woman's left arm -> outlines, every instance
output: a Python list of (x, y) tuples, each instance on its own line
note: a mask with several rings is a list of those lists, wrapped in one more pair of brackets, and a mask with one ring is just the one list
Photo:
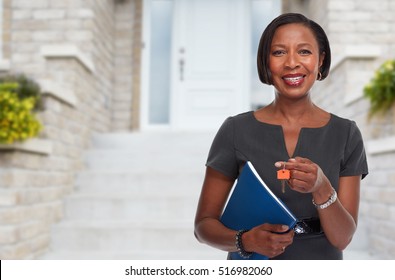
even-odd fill
[[(340, 250), (344, 250), (351, 241), (357, 227), (359, 204), (361, 176), (348, 176), (346, 177), (340, 177), (336, 201), (327, 207), (322, 209), (318, 207), (317, 209), (321, 224), (326, 236), (333, 246), (337, 247)], [(304, 193), (311, 193), (315, 204), (320, 205), (324, 204), (328, 201), (335, 191), (330, 182), (319, 166), (308, 159), (298, 158), (288, 160), (286, 167), (291, 170), (291, 178), (288, 183), (293, 190)]]
[[(361, 176), (339, 177), (339, 186), (337, 196), (337, 200), (330, 206), (324, 209), (318, 209), (318, 212), (322, 227), (328, 240), (336, 247), (340, 250), (344, 250), (350, 243), (357, 227), (359, 206), (360, 186)], [(328, 196), (327, 187), (322, 187), (322, 189), (312, 193), (314, 201), (318, 204), (325, 203), (334, 190), (330, 190), (330, 194)], [(332, 189), (332, 187), (329, 182), (329, 188)], [(323, 193), (327, 193), (327, 195), (323, 197)], [(326, 200), (322, 199), (326, 196)]]

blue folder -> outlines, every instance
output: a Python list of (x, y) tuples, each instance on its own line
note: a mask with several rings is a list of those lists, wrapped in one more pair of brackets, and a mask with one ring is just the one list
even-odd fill
[[(235, 230), (246, 229), (248, 230), (256, 226), (266, 223), (287, 225), (291, 229), (296, 225), (297, 219), (286, 206), (267, 186), (256, 171), (251, 162), (248, 161), (243, 168), (237, 180), (232, 193), (225, 207), (225, 209), (221, 217), (221, 222), (227, 227)], [(254, 260), (268, 259), (268, 257), (254, 252), (249, 259)], [(244, 259), (236, 252), (231, 252), (228, 259)]]

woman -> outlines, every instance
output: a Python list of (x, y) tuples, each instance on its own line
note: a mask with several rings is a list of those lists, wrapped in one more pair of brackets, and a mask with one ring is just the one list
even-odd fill
[[(267, 256), (272, 259), (343, 259), (342, 252), (351, 241), (357, 227), (360, 185), (361, 180), (368, 172), (363, 142), (360, 132), (354, 121), (341, 118), (316, 106), (311, 100), (311, 90), (315, 82), (325, 79), (329, 73), (331, 57), (329, 42), (325, 33), (318, 24), (302, 15), (291, 13), (281, 15), (272, 21), (265, 30), (261, 38), (258, 53), (258, 71), (261, 82), (274, 86), (275, 98), (272, 103), (258, 110), (244, 113), (228, 118), (220, 128), (212, 144), (206, 165), (206, 172), (195, 220), (195, 235), (199, 241), (228, 252), (238, 252), (243, 256), (247, 256), (252, 252)], [(246, 161), (251, 161), (260, 175), (272, 190), (305, 225), (306, 233), (299, 234), (283, 225), (263, 224), (244, 231), (236, 231), (225, 227), (219, 220), (232, 187)], [(290, 178), (287, 182), (288, 187), (283, 194), (281, 184), (276, 177), (276, 171), (284, 167), (290, 171)]]

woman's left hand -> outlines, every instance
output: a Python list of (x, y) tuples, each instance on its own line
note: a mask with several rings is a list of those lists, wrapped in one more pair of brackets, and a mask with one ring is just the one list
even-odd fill
[(288, 160), (288, 162), (276, 162), (275, 166), (279, 168), (284, 168), (285, 163), (285, 169), (290, 170), (291, 175), (288, 181), (289, 187), (293, 190), (303, 193), (312, 193), (316, 191), (323, 185), (329, 182), (322, 170), (317, 164), (306, 158), (296, 157)]

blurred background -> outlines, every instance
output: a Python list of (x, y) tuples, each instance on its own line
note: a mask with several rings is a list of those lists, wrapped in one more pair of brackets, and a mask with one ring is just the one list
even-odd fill
[(359, 226), (353, 242), (345, 252), (345, 259), (395, 259), (395, 172), (393, 167), (395, 151), (395, 73), (393, 60), (395, 53), (395, 1), (389, 0), (107, 0), (0, 0), (0, 259), (225, 259), (227, 254), (198, 243), (193, 236), (193, 219), (204, 174), (206, 156), (215, 133), (226, 117), (266, 105), (273, 99), (273, 89), (260, 83), (256, 71), (256, 50), (262, 31), (271, 20), (282, 12), (300, 12), (318, 22), (326, 31), (332, 47), (332, 63), (330, 75), (326, 80), (315, 84), (313, 94), (314, 101), (327, 111), (356, 121), (363, 134), (367, 151), (370, 174), (362, 181)]

